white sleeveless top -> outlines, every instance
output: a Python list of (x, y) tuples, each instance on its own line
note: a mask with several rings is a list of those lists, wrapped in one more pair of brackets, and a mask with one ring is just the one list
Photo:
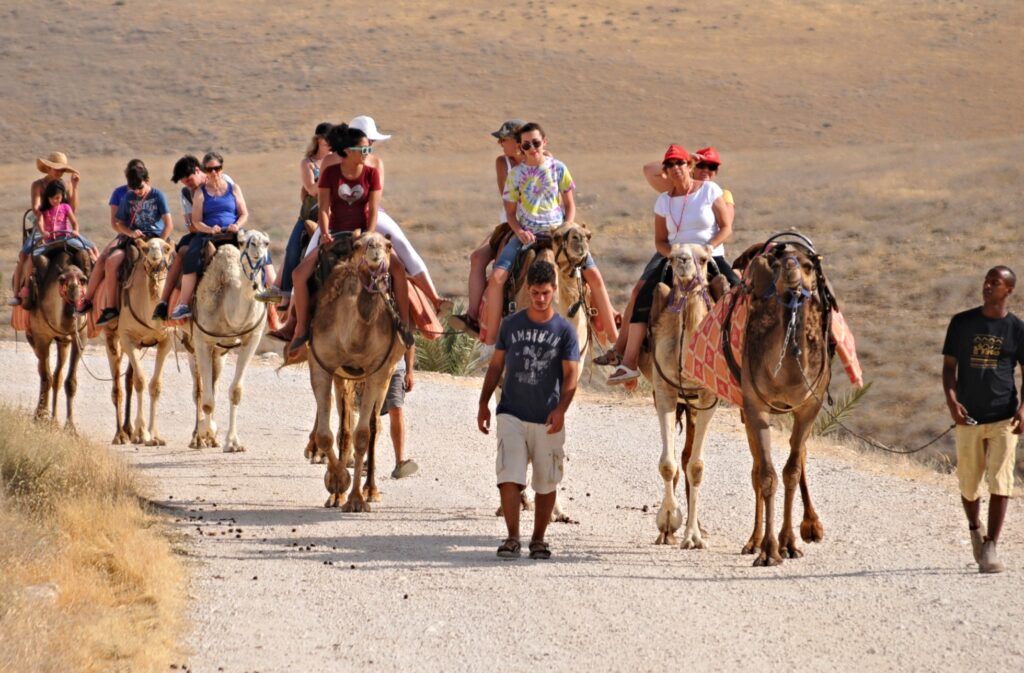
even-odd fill
[[(502, 206), (499, 224), (507, 224), (507, 214), (504, 206), (504, 202), (502, 202)], [(507, 173), (511, 171), (513, 167), (511, 162), (508, 156), (502, 156), (505, 160), (507, 169)]]
[[(706, 180), (698, 190), (685, 196), (670, 196), (667, 191), (659, 195), (654, 208), (654, 213), (665, 218), (669, 237), (669, 244), (695, 244), (706, 245), (718, 233), (719, 228), (711, 205), (723, 195), (723, 191), (716, 183)], [(713, 256), (724, 256), (724, 247), (720, 245), (713, 250)]]

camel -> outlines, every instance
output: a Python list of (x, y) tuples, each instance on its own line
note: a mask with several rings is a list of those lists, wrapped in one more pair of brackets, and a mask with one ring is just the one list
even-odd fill
[(257, 293), (263, 290), (263, 269), (270, 240), (262, 231), (246, 230), (237, 234), (237, 246), (227, 242), (216, 248), (197, 287), (188, 328), (188, 339), (192, 354), (192, 366), (194, 378), (195, 428), (190, 448), (218, 447), (217, 427), (213, 417), (215, 409), (215, 386), (220, 373), (224, 354), (237, 348), (234, 376), (229, 391), (230, 406), (229, 425), (223, 448), (223, 452), (240, 452), (246, 450), (238, 435), (237, 411), (242, 399), (244, 374), (260, 341), (267, 318), (266, 306), (256, 300)]
[[(547, 261), (556, 267), (558, 275), (558, 291), (553, 305), (555, 309), (567, 319), (576, 331), (580, 353), (580, 365), (577, 376), (581, 377), (584, 369), (583, 364), (588, 353), (591, 340), (589, 296), (591, 292), (582, 279), (582, 267), (589, 253), (589, 240), (592, 234), (582, 223), (566, 223), (552, 232), (549, 246), (543, 242), (524, 252), (520, 272), (515, 280), (516, 306), (528, 306), (530, 301), (526, 278), (527, 271), (532, 263), (538, 260)], [(578, 523), (561, 508), (557, 498), (552, 513), (552, 522)], [(523, 510), (532, 510), (532, 503), (524, 490), (522, 497)], [(495, 516), (502, 516), (502, 510), (499, 504)]]
[(664, 495), (656, 519), (659, 532), (656, 544), (676, 544), (676, 533), (682, 524), (682, 512), (674, 492), (681, 474), (675, 459), (675, 423), (685, 414), (686, 437), (681, 459), (687, 493), (687, 517), (681, 543), (682, 549), (704, 549), (705, 544), (697, 513), (698, 500), (704, 465), (702, 455), (706, 433), (717, 406), (717, 397), (710, 391), (682, 377), (683, 355), (696, 328), (708, 313), (711, 303), (708, 293), (707, 263), (714, 264), (709, 247), (693, 244), (673, 245), (670, 258), (674, 279), (672, 289), (664, 284), (659, 285), (652, 305), (649, 336), (650, 352), (642, 354), (639, 363), (642, 373), (652, 384), (662, 440), (662, 452), (659, 461), (659, 471), (664, 482)]
[[(30, 280), (29, 328), (26, 336), (37, 357), (40, 380), (40, 393), (35, 415), (38, 421), (48, 416), (47, 403), (52, 391), (52, 400), (49, 415), (54, 423), (57, 419), (57, 403), (64, 363), (69, 364), (64, 386), (66, 401), (66, 414), (65, 429), (75, 432), (73, 403), (77, 388), (77, 368), (85, 338), (86, 321), (74, 316), (87, 284), (87, 272), (91, 270), (91, 261), (88, 256), (67, 246), (58, 245), (42, 255), (35, 257), (36, 272)], [(55, 369), (51, 374), (49, 362), (51, 344), (56, 344), (57, 357)]]
[[(134, 239), (127, 249), (127, 254), (133, 265), (131, 272), (121, 289), (121, 310), (117, 321), (104, 327), (106, 352), (112, 379), (112, 401), (115, 407), (116, 427), (112, 444), (122, 445), (129, 442), (154, 446), (166, 445), (157, 430), (156, 411), (161, 392), (162, 370), (174, 336), (173, 331), (150, 318), (162, 291), (173, 250), (168, 242), (158, 237), (147, 240)], [(122, 416), (122, 404), (125, 400), (120, 373), (121, 362), (124, 355), (128, 357), (130, 377), (125, 377), (124, 387), (132, 386), (127, 392), (129, 399), (133, 388), (137, 398), (134, 429), (130, 425), (128, 403)], [(144, 390), (148, 382), (142, 364), (143, 351), (151, 347), (156, 347), (155, 361), (149, 387), (149, 421), (147, 425), (144, 413)], [(114, 278), (107, 278), (104, 282), (115, 282)]]
[[(391, 251), (391, 242), (376, 232), (357, 232), (352, 233), (352, 257), (333, 266), (316, 300), (316, 309), (311, 325), (309, 347), (309, 364), (311, 385), (316, 399), (317, 413), (313, 432), (316, 451), (328, 457), (324, 481), (329, 496), (324, 507), (342, 507), (345, 512), (371, 512), (370, 502), (381, 500), (375, 481), (375, 444), (379, 426), (379, 414), (392, 373), (407, 349), (397, 331), (397, 310), (392, 303), (388, 291), (388, 268)], [(332, 386), (340, 419), (338, 438), (339, 457), (334, 448), (334, 438), (330, 427)], [(358, 423), (352, 424), (358, 384), (363, 386), (358, 405)], [(366, 480), (361, 488), (359, 481), (365, 459), (367, 468)], [(350, 477), (347, 466), (354, 453), (354, 478)], [(351, 488), (346, 500), (345, 492), (351, 481)]]
[[(792, 526), (792, 510), (796, 487), (800, 487), (804, 508), (800, 531), (804, 542), (817, 542), (823, 538), (824, 529), (811, 501), (806, 478), (806, 441), (826, 396), (831, 374), (830, 321), (835, 299), (821, 270), (820, 259), (807, 239), (797, 234), (778, 234), (762, 245), (755, 246), (742, 256), (750, 259), (747, 274), (751, 304), (743, 348), (740, 380), (745, 426), (753, 461), (751, 477), (755, 496), (755, 527), (742, 552), (750, 555), (759, 550), (754, 566), (774, 566), (784, 559), (802, 557)], [(774, 532), (774, 497), (778, 480), (771, 453), (769, 415), (792, 412), (793, 418), (789, 458), (783, 470), (785, 497), (782, 526), (777, 538)]]

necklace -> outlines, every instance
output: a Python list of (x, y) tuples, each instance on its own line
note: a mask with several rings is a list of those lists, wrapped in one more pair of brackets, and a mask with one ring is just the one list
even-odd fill
[(684, 223), (685, 213), (689, 195), (694, 191), (695, 182), (692, 181), (687, 191), (683, 195), (682, 209), (681, 210), (678, 219), (672, 212), (672, 196), (670, 195), (668, 206), (669, 217), (675, 228), (675, 234), (678, 235), (681, 230)]

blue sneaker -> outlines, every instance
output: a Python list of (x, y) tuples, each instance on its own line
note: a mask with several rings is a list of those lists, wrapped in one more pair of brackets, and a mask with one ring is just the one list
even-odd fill
[(178, 304), (170, 315), (170, 320), (181, 320), (189, 318), (192, 316), (189, 306), (185, 304)]

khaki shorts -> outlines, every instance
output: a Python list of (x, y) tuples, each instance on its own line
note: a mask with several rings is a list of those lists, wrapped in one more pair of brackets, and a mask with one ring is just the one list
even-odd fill
[(961, 494), (968, 501), (977, 500), (981, 495), (981, 482), (987, 478), (989, 493), (994, 495), (1011, 496), (1013, 491), (1015, 451), (1019, 436), (1012, 433), (1011, 419), (973, 426), (956, 425), (957, 472)]
[(535, 492), (542, 495), (554, 492), (563, 478), (565, 454), (563, 449), (565, 434), (564, 428), (557, 433), (547, 435), (547, 425), (525, 422), (509, 414), (499, 414), (496, 422), (498, 445), (496, 464), (497, 483), (515, 483), (525, 488), (528, 462), (533, 464), (531, 485)]

